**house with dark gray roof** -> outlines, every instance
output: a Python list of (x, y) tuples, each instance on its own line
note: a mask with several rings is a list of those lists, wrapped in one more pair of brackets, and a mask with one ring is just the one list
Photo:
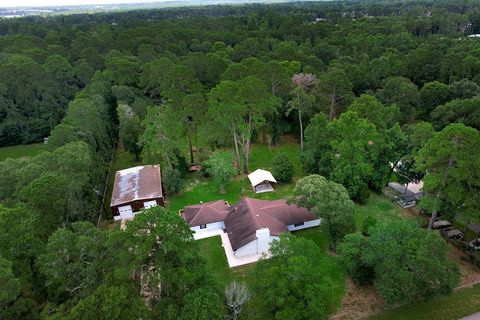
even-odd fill
[[(294, 205), (287, 204), (284, 199), (271, 201), (248, 198), (244, 198), (235, 204), (230, 206), (222, 200), (186, 207), (180, 213), (196, 235), (204, 231), (210, 231), (218, 230), (227, 235), (229, 244), (223, 247), (231, 247), (235, 257), (244, 257), (268, 252), (272, 241), (279, 238), (280, 233), (299, 230), (320, 225), (320, 219), (308, 210)], [(210, 233), (215, 236), (220, 233)]]
[(147, 209), (153, 206), (164, 204), (164, 198), (162, 188), (160, 165), (151, 165), (139, 166), (117, 171), (115, 178), (110, 206), (115, 220), (126, 220), (133, 219), (134, 215), (143, 209)]

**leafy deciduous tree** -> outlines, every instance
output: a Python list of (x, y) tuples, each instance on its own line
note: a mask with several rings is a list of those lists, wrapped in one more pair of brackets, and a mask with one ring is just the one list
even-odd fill
[(460, 124), (452, 124), (433, 136), (419, 152), (416, 158), (416, 162), (418, 170), (425, 173), (424, 182), (424, 191), (428, 194), (421, 200), (420, 205), (433, 213), (428, 227), (431, 228), (436, 219), (439, 210), (444, 209), (474, 208), (478, 207), (479, 199), (478, 199), (480, 164), (480, 150), (477, 145), (480, 145), (480, 133), (476, 129)]
[(289, 202), (308, 209), (317, 216), (322, 219), (321, 226), (325, 228), (331, 238), (333, 248), (335, 249), (337, 242), (341, 240), (345, 235), (353, 231), (355, 227), (353, 213), (354, 215), (353, 203), (350, 199), (346, 190), (342, 185), (328, 180), (322, 176), (316, 175), (311, 175), (298, 180), (291, 196), (286, 199)]
[(231, 153), (229, 152), (215, 151), (206, 162), (207, 166), (207, 172), (214, 177), (215, 180), (220, 189), (220, 193), (225, 193), (225, 187), (229, 182), (231, 177), (235, 175), (236, 170), (233, 164), (233, 158)]
[(254, 284), (254, 289), (262, 306), (266, 310), (276, 319), (325, 319), (332, 306), (331, 290), (332, 290), (331, 280), (325, 275), (324, 270), (318, 267), (322, 262), (322, 257), (319, 248), (313, 241), (284, 234), (279, 241), (274, 241), (271, 246), (270, 251), (271, 256), (270, 260), (260, 260), (256, 265), (254, 271), (257, 280)]

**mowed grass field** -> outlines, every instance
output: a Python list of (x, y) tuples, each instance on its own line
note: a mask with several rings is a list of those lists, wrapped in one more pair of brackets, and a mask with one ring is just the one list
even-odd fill
[(20, 145), (4, 147), (0, 147), (0, 161), (3, 161), (9, 158), (15, 159), (25, 157), (31, 157), (36, 155), (45, 150), (46, 150), (46, 145), (42, 143), (37, 143), (39, 144)]
[(412, 320), (428, 320), (432, 319), (437, 320), (456, 320), (475, 313), (480, 312), (480, 283), (472, 287), (460, 289), (448, 296), (439, 298), (432, 299), (431, 301), (411, 304), (399, 307), (371, 317), (370, 320), (403, 320), (407, 319)]

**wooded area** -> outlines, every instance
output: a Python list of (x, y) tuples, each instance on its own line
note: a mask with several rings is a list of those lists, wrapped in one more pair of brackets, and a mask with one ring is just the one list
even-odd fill
[[(206, 7), (23, 18), (0, 21), (0, 147), (49, 140), (40, 155), (0, 161), (0, 319), (222, 319), (226, 315), (241, 319), (323, 319), (338, 309), (338, 301), (331, 296), (344, 294), (327, 270), (315, 269), (325, 260), (315, 242), (285, 234), (272, 248), (272, 260), (259, 262), (251, 271), (260, 281), (248, 288), (232, 283), (225, 307), (223, 286), (210, 271), (189, 228), (176, 212), (156, 206), (136, 216), (126, 230), (99, 228), (99, 221), (112, 219), (102, 202), (116, 143), (144, 164), (160, 163), (167, 200), (184, 192), (190, 165), (200, 165), (202, 175), (216, 183), (219, 198), (227, 191), (230, 182), (250, 172), (254, 143), (273, 149), (286, 134), (297, 141), (301, 168), (285, 154), (276, 154), (272, 161), (273, 171), (281, 184), (292, 184), (287, 201), (304, 207), (320, 217), (330, 250), (336, 251), (348, 277), (363, 285), (372, 283), (387, 304), (406, 303), (450, 294), (461, 278), (458, 266), (447, 258), (448, 247), (439, 236), (410, 222), (367, 221), (359, 231), (354, 218), (354, 204), (365, 204), (373, 193), (379, 193), (393, 179), (403, 184), (423, 180), (425, 196), (418, 205), (434, 218), (438, 215), (461, 224), (480, 221), (480, 38), (467, 36), (480, 33), (480, 11), (476, 1), (330, 2)], [(232, 301), (232, 290), (241, 291), (244, 302)]]

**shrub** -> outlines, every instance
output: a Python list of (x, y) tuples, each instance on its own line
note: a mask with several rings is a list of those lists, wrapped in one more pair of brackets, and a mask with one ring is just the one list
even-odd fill
[(352, 234), (346, 235), (342, 243), (338, 246), (338, 251), (341, 263), (350, 277), (351, 277), (353, 281), (361, 285), (365, 285), (373, 283), (375, 275), (373, 266), (366, 263), (364, 255), (368, 247), (368, 239), (360, 233), (354, 233)]
[(207, 167), (207, 172), (214, 177), (215, 180), (220, 189), (220, 193), (225, 193), (225, 187), (233, 176), (236, 174), (236, 170), (233, 164), (233, 155), (229, 152), (216, 151), (212, 155), (208, 161), (206, 161)]
[(370, 191), (367, 185), (363, 185), (356, 194), (354, 194), (352, 198), (356, 203), (361, 204), (366, 204), (370, 195)]
[(189, 167), (187, 160), (181, 151), (177, 148), (176, 148), (173, 153), (173, 154), (175, 161), (173, 161), (173, 167), (178, 170), (182, 177), (183, 177), (188, 173)]
[(294, 170), (293, 164), (290, 160), (285, 154), (281, 153), (275, 156), (273, 160), (273, 174), (276, 180), (280, 183), (287, 183), (291, 182), (293, 176)]
[(377, 222), (377, 221), (374, 217), (370, 216), (367, 216), (363, 222), (362, 229), (362, 231), (361, 229), (363, 235), (369, 235), (369, 232), (370, 228), (374, 227)]
[(182, 175), (178, 169), (173, 169), (167, 168), (167, 169), (163, 171), (163, 183), (167, 191), (171, 192), (172, 193), (177, 193), (181, 190), (183, 181), (182, 180)]

